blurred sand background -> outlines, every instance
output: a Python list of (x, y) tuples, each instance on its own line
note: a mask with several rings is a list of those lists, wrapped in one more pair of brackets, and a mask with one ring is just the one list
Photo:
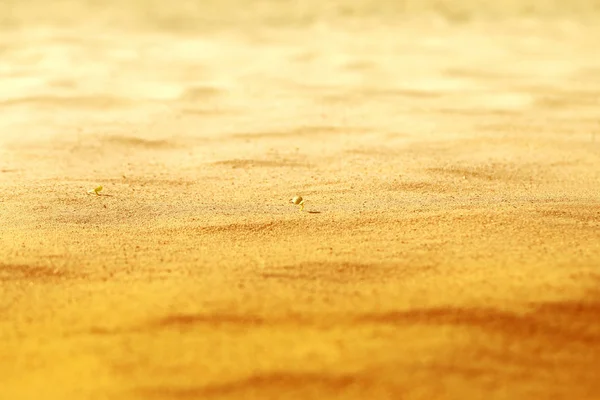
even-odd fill
[[(0, 0), (0, 399), (600, 399), (600, 1), (396, 1), (338, 0), (82, 1)], [(307, 199), (305, 213), (286, 203), (296, 193)], [(86, 191), (102, 184), (104, 196), (87, 195)]]

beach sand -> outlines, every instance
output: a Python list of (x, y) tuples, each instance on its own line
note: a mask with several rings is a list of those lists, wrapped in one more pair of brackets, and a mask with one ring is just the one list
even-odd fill
[[(573, 399), (600, 399), (600, 26), (600, 5), (591, 1), (449, 2), (421, 1), (179, 1), (8, 1), (0, 18), (0, 398), (5, 399)], [(306, 200), (304, 212), (287, 201), (296, 194)], [(86, 192), (102, 184), (100, 197)]]

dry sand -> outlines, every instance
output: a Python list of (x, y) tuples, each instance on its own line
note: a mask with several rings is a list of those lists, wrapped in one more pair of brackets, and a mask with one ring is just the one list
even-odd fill
[[(0, 398), (6, 399), (600, 399), (600, 49), (599, 4), (591, 1), (450, 2), (284, 1), (77, 1), (3, 1), (0, 21)], [(295, 193), (306, 197), (305, 213), (286, 202)], [(104, 196), (87, 195), (86, 191), (102, 184)]]

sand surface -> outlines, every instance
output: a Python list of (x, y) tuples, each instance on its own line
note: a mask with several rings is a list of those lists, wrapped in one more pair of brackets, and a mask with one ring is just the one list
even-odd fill
[[(592, 1), (450, 2), (420, 1), (149, 1), (4, 1), (0, 19), (0, 398), (5, 399), (596, 399), (600, 398), (600, 56), (600, 7)], [(307, 199), (304, 213), (286, 202), (297, 193)], [(102, 197), (86, 193), (102, 184)]]

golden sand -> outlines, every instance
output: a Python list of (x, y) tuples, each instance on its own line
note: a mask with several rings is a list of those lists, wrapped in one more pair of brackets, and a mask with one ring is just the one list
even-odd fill
[[(0, 17), (0, 398), (5, 399), (570, 399), (600, 399), (600, 64), (598, 8), (592, 1), (423, 2), (315, 1), (108, 1), (6, 2)], [(305, 198), (304, 212), (288, 201), (297, 194)]]

